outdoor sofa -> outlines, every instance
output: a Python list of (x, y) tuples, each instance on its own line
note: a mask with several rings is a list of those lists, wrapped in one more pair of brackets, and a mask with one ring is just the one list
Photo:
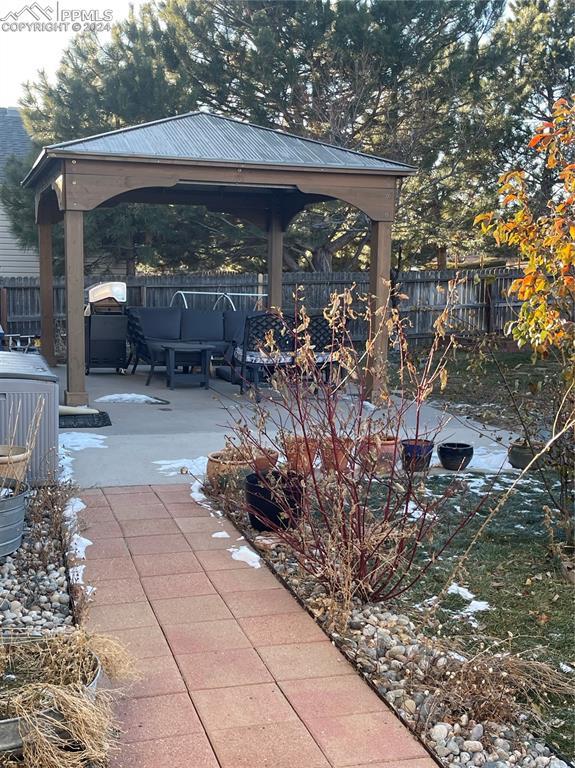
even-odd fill
[[(257, 388), (261, 380), (279, 365), (291, 365), (294, 359), (293, 336), (285, 331), (294, 323), (289, 318), (283, 319), (271, 312), (259, 311), (248, 312), (239, 310), (211, 311), (188, 309), (173, 307), (134, 307), (128, 309), (128, 339), (131, 349), (132, 375), (141, 361), (151, 365), (146, 384), (149, 385), (156, 367), (165, 365), (165, 344), (177, 348), (179, 344), (208, 344), (214, 348), (213, 355), (227, 363), (228, 379), (242, 386), (249, 382)], [(330, 353), (325, 351), (329, 344), (331, 336), (327, 323), (320, 314), (310, 319), (310, 333), (315, 350), (318, 364), (324, 364)], [(279, 350), (275, 355), (266, 354), (262, 349), (266, 336), (271, 330)]]

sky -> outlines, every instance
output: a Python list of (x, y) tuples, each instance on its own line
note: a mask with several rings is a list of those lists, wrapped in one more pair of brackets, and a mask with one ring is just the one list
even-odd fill
[(129, 6), (133, 5), (137, 9), (144, 0), (0, 0), (0, 107), (16, 107), (23, 92), (22, 84), (28, 80), (35, 80), (39, 69), (45, 69), (51, 80), (57, 70), (63, 50), (76, 33), (74, 27), (83, 29), (85, 24), (97, 23), (102, 41), (109, 37), (109, 28), (112, 23), (128, 16)]

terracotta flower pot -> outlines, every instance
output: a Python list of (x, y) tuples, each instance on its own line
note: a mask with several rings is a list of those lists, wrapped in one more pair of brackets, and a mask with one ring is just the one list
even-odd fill
[(301, 475), (305, 475), (310, 473), (319, 450), (319, 440), (307, 437), (307, 441), (303, 436), (297, 435), (286, 435), (283, 440), (283, 445), (286, 456), (286, 461), (289, 469), (294, 472)]
[(360, 462), (364, 470), (382, 473), (389, 473), (393, 468), (395, 461), (399, 454), (397, 447), (397, 439), (393, 436), (374, 434), (360, 438), (359, 449)]
[(351, 438), (337, 438), (326, 437), (326, 441), (320, 443), (319, 449), (323, 468), (325, 472), (344, 472), (350, 468), (351, 462), (351, 452), (354, 444)]
[(264, 452), (259, 453), (252, 458), (251, 457), (231, 459), (225, 450), (209, 454), (206, 471), (206, 477), (209, 483), (213, 484), (217, 484), (221, 478), (227, 477), (242, 472), (264, 472), (274, 467), (279, 457), (278, 451), (269, 449)]

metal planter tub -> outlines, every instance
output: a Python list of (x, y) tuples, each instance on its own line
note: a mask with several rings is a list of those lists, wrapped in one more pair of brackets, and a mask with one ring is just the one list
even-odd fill
[[(18, 717), (0, 720), (0, 756), (4, 754), (19, 755), (23, 749), (23, 738), (26, 734), (26, 724)], [(93, 700), (95, 697), (100, 676), (102, 671), (98, 660), (95, 656), (95, 671), (92, 680), (85, 686), (85, 690), (88, 697)], [(38, 712), (38, 717), (44, 716), (53, 720), (62, 721), (64, 729), (66, 723), (58, 711), (51, 709)]]
[(0, 558), (9, 555), (16, 551), (21, 546), (24, 524), (28, 487), (16, 479), (4, 477), (0, 479)]

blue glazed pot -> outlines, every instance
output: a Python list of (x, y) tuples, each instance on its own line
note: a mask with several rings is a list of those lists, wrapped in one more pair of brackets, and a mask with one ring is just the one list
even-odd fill
[(430, 465), (434, 445), (433, 441), (418, 439), (402, 440), (402, 462), (404, 470), (408, 472), (422, 472), (428, 469)]
[(454, 471), (462, 470), (467, 467), (473, 455), (473, 446), (465, 443), (448, 442), (438, 445), (438, 455), (441, 463), (444, 468)]

